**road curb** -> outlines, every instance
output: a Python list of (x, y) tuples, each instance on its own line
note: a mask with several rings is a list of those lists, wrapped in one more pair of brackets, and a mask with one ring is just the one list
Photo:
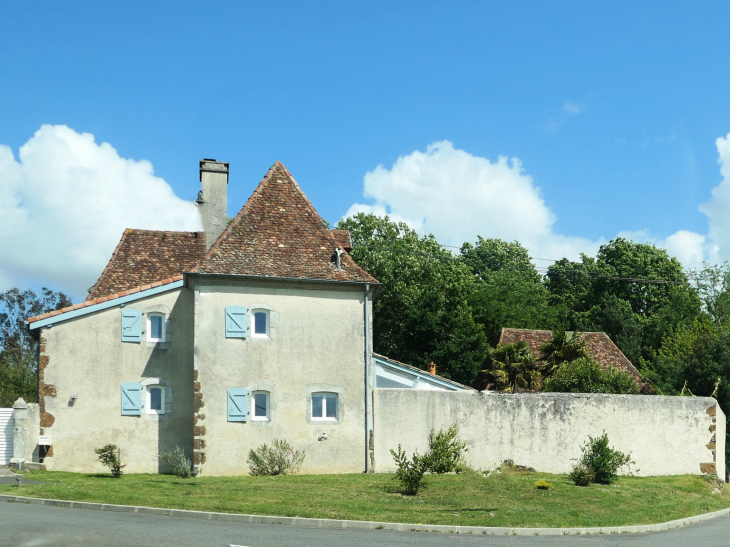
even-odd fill
[(291, 525), (324, 528), (338, 528), (424, 532), (435, 532), (461, 534), (508, 535), (527, 536), (598, 535), (656, 532), (664, 531), (730, 514), (730, 508), (658, 524), (609, 527), (560, 528), (527, 528), (460, 526), (413, 524), (367, 521), (323, 519), (296, 517), (282, 517), (197, 511), (71, 501), (4, 495), (0, 495), (0, 501), (91, 510), (133, 513), (232, 522)]

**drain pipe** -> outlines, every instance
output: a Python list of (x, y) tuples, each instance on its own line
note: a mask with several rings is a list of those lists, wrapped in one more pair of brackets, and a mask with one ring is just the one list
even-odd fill
[(370, 387), (370, 356), (369, 307), (370, 285), (366, 283), (365, 287), (364, 310), (365, 332), (365, 372), (364, 376), (365, 388), (365, 469), (366, 473), (371, 472), (370, 463), (370, 445), (371, 423), (372, 423), (371, 416), (372, 409), (370, 403), (371, 388)]

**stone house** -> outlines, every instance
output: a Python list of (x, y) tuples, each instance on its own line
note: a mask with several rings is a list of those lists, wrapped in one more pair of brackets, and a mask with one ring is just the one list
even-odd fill
[(82, 304), (28, 319), (29, 328), (40, 340), (39, 375), (40, 432), (48, 442), (35, 453), (47, 469), (86, 472), (98, 470), (93, 450), (109, 443), (119, 445), (127, 472), (158, 472), (166, 469), (157, 456), (178, 446), (184, 449), (200, 472), (214, 475), (245, 474), (248, 451), (278, 437), (307, 452), (302, 471), (308, 473), (365, 471), (371, 466), (372, 426), (372, 389), (379, 380), (383, 385), (394, 378), (411, 378), (410, 388), (453, 391), (465, 387), (379, 356), (377, 367), (372, 361), (372, 299), (380, 284), (352, 260), (349, 232), (329, 229), (286, 168), (277, 161), (233, 220), (226, 217), (229, 164), (212, 160), (200, 161), (201, 190), (197, 202), (205, 231), (196, 233), (126, 229), (108, 264)]

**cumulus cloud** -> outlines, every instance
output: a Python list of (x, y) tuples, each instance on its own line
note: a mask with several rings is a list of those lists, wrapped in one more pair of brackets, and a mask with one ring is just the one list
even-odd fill
[(460, 246), (465, 241), (475, 242), (477, 236), (520, 241), (534, 256), (546, 258), (557, 257), (578, 258), (580, 252), (595, 253), (602, 242), (559, 234), (553, 228), (556, 217), (546, 204), (532, 178), (525, 172), (519, 159), (500, 157), (494, 162), (455, 148), (451, 142), (441, 141), (428, 146), (425, 152), (417, 151), (399, 158), (390, 169), (381, 165), (366, 174), (364, 180), (364, 197), (372, 199), (372, 204), (352, 204), (345, 217), (361, 212), (390, 215), (392, 219), (402, 220), (421, 233), (433, 233), (439, 242), (448, 245)]
[(699, 210), (707, 216), (709, 224), (709, 240), (711, 240), (711, 246), (709, 250), (709, 258), (714, 261), (724, 262), (730, 260), (730, 210), (730, 132), (724, 137), (720, 137), (715, 141), (718, 153), (718, 161), (722, 178), (721, 182), (712, 190), (712, 196), (709, 201), (700, 205)]
[(107, 263), (125, 228), (180, 230), (201, 230), (200, 218), (194, 204), (178, 198), (166, 181), (154, 175), (152, 164), (145, 160), (137, 161), (121, 157), (109, 143), (96, 144), (93, 134), (77, 132), (66, 126), (43, 125), (27, 143), (20, 147), (17, 161), (9, 146), (0, 145), (0, 245), (0, 290), (35, 283), (50, 283), (71, 293), (77, 300), (85, 298), (87, 289), (94, 283)]

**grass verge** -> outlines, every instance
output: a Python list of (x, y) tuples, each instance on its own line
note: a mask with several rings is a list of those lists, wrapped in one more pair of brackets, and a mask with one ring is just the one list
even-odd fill
[[(488, 477), (470, 470), (457, 475), (428, 475), (425, 482), (427, 486), (416, 496), (402, 496), (398, 483), (389, 474), (301, 475), (278, 477), (202, 477), (185, 479), (164, 475), (124, 475), (118, 480), (109, 476), (40, 471), (25, 473), (25, 478), (44, 482), (36, 485), (0, 485), (0, 494), (129, 505), (135, 505), (193, 510), (283, 516), (451, 525), (528, 527), (587, 527), (647, 524), (663, 522), (730, 507), (730, 486), (720, 494), (711, 494), (713, 486), (708, 479), (700, 476), (647, 477), (622, 477), (613, 485), (593, 485), (583, 488), (572, 485), (565, 475), (519, 472), (504, 468)], [(540, 479), (552, 484), (548, 490), (537, 489), (535, 484)]]

